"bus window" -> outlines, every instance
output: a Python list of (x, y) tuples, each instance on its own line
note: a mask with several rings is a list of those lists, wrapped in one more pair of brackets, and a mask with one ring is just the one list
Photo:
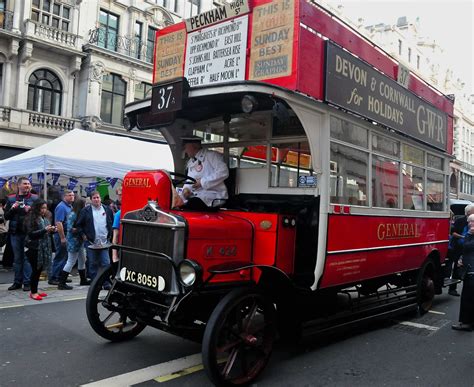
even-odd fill
[(266, 168), (267, 149), (267, 145), (251, 145), (247, 146), (233, 147), (229, 148), (229, 168), (239, 168), (243, 169), (252, 168)]
[(444, 176), (440, 173), (428, 171), (427, 174), (427, 202), (428, 210), (433, 211), (443, 211), (444, 207)]
[(402, 164), (403, 184), (403, 209), (424, 210), (424, 203), (423, 170), (422, 168), (417, 167), (405, 164)]
[(403, 161), (409, 162), (415, 164), (417, 164), (421, 166), (424, 166), (424, 152), (420, 149), (411, 146), (406, 144), (403, 144)]
[(368, 148), (368, 131), (365, 129), (353, 124), (350, 122), (331, 116), (330, 123), (330, 134), (332, 138), (358, 146)]
[(444, 167), (443, 159), (442, 158), (428, 153), (427, 156), (427, 167), (443, 171)]
[(330, 160), (331, 165), (330, 186), (330, 199), (331, 203), (344, 204), (349, 204), (367, 206), (367, 191), (368, 153), (335, 143), (331, 143)]
[(400, 156), (400, 143), (397, 141), (377, 134), (373, 134), (372, 139), (372, 150), (376, 152), (381, 153), (385, 155), (394, 157), (399, 158)]
[(307, 140), (301, 142), (294, 142), (288, 143), (272, 144), (272, 157), (271, 180), (271, 187), (308, 188), (316, 186), (316, 179), (312, 167), (311, 156)]
[(372, 204), (374, 207), (391, 208), (399, 208), (399, 162), (394, 161), (383, 157), (374, 155), (372, 158), (372, 180), (373, 200)]

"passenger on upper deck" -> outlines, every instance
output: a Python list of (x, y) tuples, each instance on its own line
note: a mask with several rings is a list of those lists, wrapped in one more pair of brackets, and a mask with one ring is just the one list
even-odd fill
[(217, 152), (202, 148), (201, 143), (201, 138), (194, 136), (182, 138), (184, 149), (189, 159), (186, 165), (187, 175), (197, 180), (194, 184), (185, 184), (182, 191), (182, 196), (185, 201), (183, 208), (198, 210), (205, 210), (209, 207), (215, 207), (222, 206), (228, 197), (228, 193), (224, 181), (229, 175), (228, 167), (225, 163), (221, 154)]

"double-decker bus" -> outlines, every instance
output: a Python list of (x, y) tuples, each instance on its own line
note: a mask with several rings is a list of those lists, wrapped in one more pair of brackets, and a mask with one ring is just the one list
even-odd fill
[[(127, 125), (134, 130), (160, 130), (173, 152), (175, 171), (132, 171), (124, 177), (119, 269), (102, 271), (93, 282), (87, 298), (87, 313), (91, 326), (101, 336), (114, 342), (132, 338), (149, 326), (202, 342), (203, 364), (211, 380), (218, 385), (250, 384), (264, 369), (277, 338), (289, 338), (351, 326), (362, 321), (417, 309), (426, 313), (442, 284), (442, 271), (447, 250), (449, 230), (447, 191), (453, 127), (453, 102), (317, 4), (303, 0), (240, 0), (156, 32), (153, 97), (126, 106)], [(186, 174), (182, 138), (189, 135), (200, 136), (204, 147), (221, 153), (230, 171), (226, 182), (229, 198), (221, 205), (202, 212), (173, 207), (172, 198), (176, 186), (191, 180)], [(112, 290), (101, 291), (105, 281), (112, 281)]]

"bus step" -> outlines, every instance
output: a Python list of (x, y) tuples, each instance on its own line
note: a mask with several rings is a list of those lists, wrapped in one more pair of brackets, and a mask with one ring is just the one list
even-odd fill
[(463, 282), (459, 279), (447, 278), (444, 279), (443, 287), (447, 287), (451, 285), (457, 284)]

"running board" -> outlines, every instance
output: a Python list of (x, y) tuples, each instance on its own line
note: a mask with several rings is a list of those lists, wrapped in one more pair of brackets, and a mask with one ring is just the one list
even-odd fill
[[(418, 307), (417, 302), (394, 309), (392, 309), (372, 315), (359, 318), (353, 320), (340, 323), (324, 327), (320, 327), (320, 325), (317, 321), (315, 322), (310, 321), (303, 323), (302, 330), (302, 335), (307, 337), (308, 336), (318, 335), (336, 331), (341, 330), (346, 330), (349, 328), (357, 326), (375, 320), (389, 318), (398, 315), (414, 311), (416, 311)], [(325, 326), (328, 322), (327, 320)]]
[(443, 288), (447, 287), (451, 285), (457, 284), (463, 282), (459, 279), (445, 278), (442, 286)]

